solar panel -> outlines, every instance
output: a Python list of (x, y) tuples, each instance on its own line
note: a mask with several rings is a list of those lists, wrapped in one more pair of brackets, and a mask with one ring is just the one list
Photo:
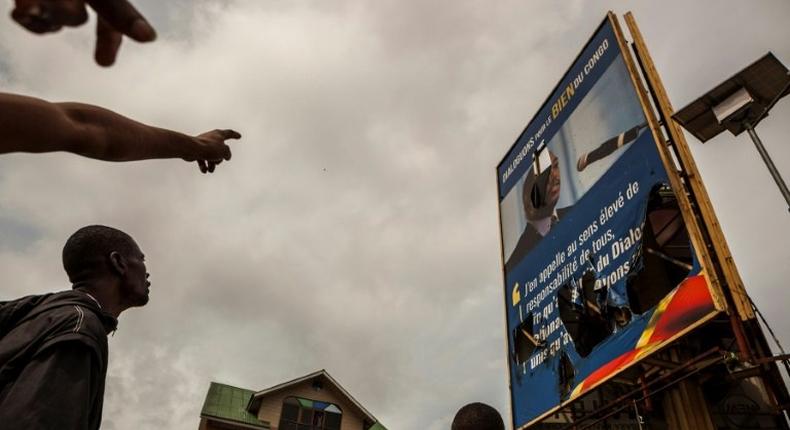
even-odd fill
[[(748, 122), (753, 128), (765, 117), (772, 106), (782, 97), (790, 93), (790, 75), (787, 68), (770, 52), (738, 73), (717, 86), (673, 115), (676, 121), (703, 143), (725, 130), (729, 130), (736, 136), (744, 130), (743, 122)], [(713, 111), (714, 106), (719, 105), (740, 90), (746, 90), (753, 100), (748, 106), (739, 110), (720, 123)]]

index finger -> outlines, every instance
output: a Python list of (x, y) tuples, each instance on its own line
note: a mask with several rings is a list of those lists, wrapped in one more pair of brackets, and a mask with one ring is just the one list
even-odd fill
[(238, 132), (234, 130), (230, 129), (225, 129), (223, 130), (219, 130), (222, 135), (224, 139), (240, 139), (242, 135)]
[(153, 41), (156, 37), (156, 32), (143, 16), (126, 0), (86, 0), (100, 17), (104, 18), (113, 28), (137, 41), (142, 42)]
[(107, 23), (102, 17), (98, 17), (96, 32), (97, 37), (94, 57), (96, 62), (100, 65), (107, 67), (114, 64), (118, 50), (122, 42), (122, 34), (118, 32)]
[[(226, 129), (218, 131), (222, 134), (223, 140), (232, 139), (239, 139), (242, 137), (240, 133), (234, 130), (230, 129)], [(226, 144), (227, 151), (223, 158), (226, 160), (231, 160), (231, 152), (229, 146)]]

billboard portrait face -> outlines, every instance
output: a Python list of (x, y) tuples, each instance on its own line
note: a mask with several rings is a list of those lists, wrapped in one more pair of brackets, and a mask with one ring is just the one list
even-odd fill
[(518, 428), (537, 420), (598, 385), (716, 311), (672, 192), (668, 187), (668, 178), (610, 19), (606, 19), (497, 168), (505, 284), (510, 379), (514, 426)]

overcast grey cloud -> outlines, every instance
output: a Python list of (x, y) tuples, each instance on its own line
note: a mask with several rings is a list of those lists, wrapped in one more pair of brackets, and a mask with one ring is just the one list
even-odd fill
[[(46, 38), (29, 35), (7, 19), (0, 24), (0, 90), (55, 100), (75, 100), (101, 105), (151, 124), (197, 133), (218, 127), (238, 128), (245, 137), (233, 146), (234, 158), (211, 176), (200, 175), (195, 165), (168, 160), (113, 165), (63, 154), (3, 156), (0, 160), (0, 299), (68, 288), (59, 263), (61, 244), (76, 228), (96, 222), (131, 232), (146, 253), (153, 282), (150, 305), (123, 313), (117, 334), (110, 339), (110, 359), (103, 429), (157, 428), (195, 429), (210, 380), (258, 390), (324, 367), (390, 429), (446, 429), (459, 405), (482, 400), (509, 414), (498, 232), (495, 167), (608, 10), (634, 11), (676, 109), (770, 50), (790, 65), (790, 2), (633, 2), (320, 1), (136, 1), (157, 28), (160, 37), (155, 44), (124, 43), (116, 66), (103, 70), (92, 63), (93, 30), (88, 26)], [(690, 144), (747, 287), (786, 343), (790, 343), (790, 324), (786, 317), (790, 217), (780, 195), (747, 137), (722, 136), (704, 146), (690, 137)], [(758, 128), (780, 171), (790, 180), (790, 102), (784, 100)]]

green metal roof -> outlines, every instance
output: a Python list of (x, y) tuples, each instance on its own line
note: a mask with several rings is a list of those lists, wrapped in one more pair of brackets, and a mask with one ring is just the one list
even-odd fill
[(387, 430), (384, 426), (379, 423), (375, 423), (369, 430)]
[(254, 391), (213, 382), (212, 381), (200, 416), (214, 417), (224, 420), (234, 421), (268, 430), (270, 426), (268, 422), (258, 420), (256, 416), (245, 409)]

